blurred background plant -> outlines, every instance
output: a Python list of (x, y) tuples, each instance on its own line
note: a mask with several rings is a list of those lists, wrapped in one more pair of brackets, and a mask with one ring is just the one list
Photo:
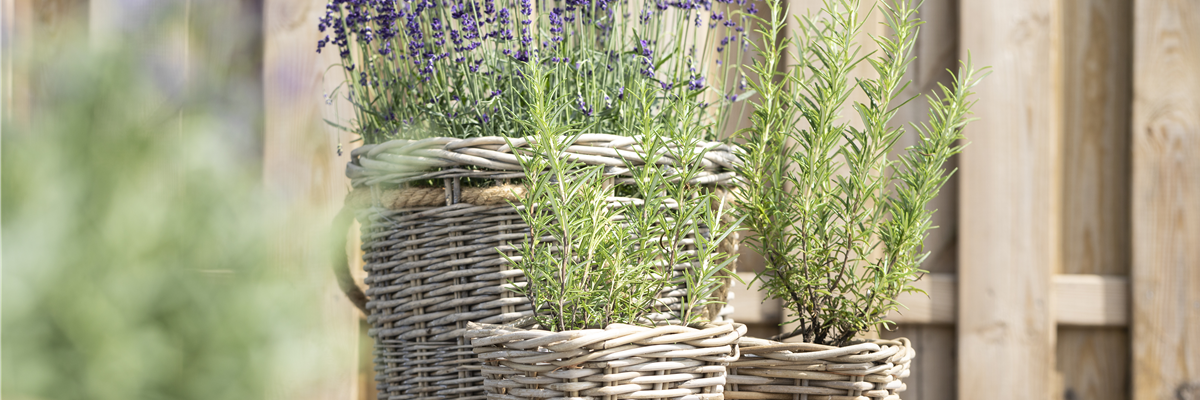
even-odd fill
[(251, 130), (261, 125), (260, 109), (239, 109), (240, 86), (221, 50), (239, 46), (258, 28), (257, 21), (229, 20), (222, 35), (195, 35), (215, 41), (182, 61), (170, 56), (172, 34), (188, 26), (163, 16), (181, 14), (151, 1), (110, 39), (87, 34), (84, 21), (69, 20), (57, 35), (44, 35), (36, 48), (5, 48), (30, 78), (22, 83), (28, 103), (18, 114), (8, 105), (3, 123), (2, 211), (3, 215), (3, 397), (9, 399), (257, 399), (314, 390), (330, 379), (326, 349), (339, 344), (325, 342), (330, 325), (321, 323), (322, 288), (329, 283), (324, 271), (280, 266), (283, 230), (328, 223), (273, 201), (263, 189), (261, 164)]

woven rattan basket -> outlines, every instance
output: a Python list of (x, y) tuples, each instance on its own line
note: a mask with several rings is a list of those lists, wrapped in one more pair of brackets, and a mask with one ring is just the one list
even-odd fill
[[(513, 152), (528, 146), (526, 140), (485, 137), (469, 139), (438, 138), (413, 141), (398, 140), (356, 149), (346, 170), (355, 188), (346, 202), (361, 223), (368, 299), (364, 307), (376, 345), (377, 388), (381, 399), (449, 398), (482, 399), (486, 397), (478, 371), (460, 368), (476, 361), (469, 344), (462, 338), (467, 322), (506, 324), (533, 314), (526, 299), (507, 290), (504, 285), (522, 284), (522, 273), (509, 267), (501, 252), (514, 256), (515, 246), (526, 238), (528, 230), (511, 202), (521, 196), (521, 186), (511, 181), (525, 176)], [(621, 136), (592, 134), (580, 136), (564, 155), (589, 165), (603, 165), (618, 186), (628, 180), (628, 168), (640, 162), (636, 140)], [(723, 144), (709, 143), (704, 163), (705, 173), (691, 183), (720, 187), (733, 183), (733, 149)], [(686, 292), (677, 287), (662, 292), (662, 311), (651, 316), (664, 321)], [(704, 310), (710, 319), (719, 320), (733, 311), (729, 307)], [(439, 180), (444, 187), (406, 187), (409, 182)], [(722, 251), (736, 253), (735, 236), (722, 243)], [(492, 180), (493, 186), (477, 187), (480, 179)], [(632, 199), (613, 197), (611, 202), (628, 202)], [(471, 177), (476, 188), (463, 183)], [(723, 301), (724, 289), (717, 292)]]
[(742, 358), (730, 364), (726, 398), (738, 400), (837, 400), (850, 399), (863, 400), (874, 399), (897, 400), (906, 387), (901, 380), (908, 376), (915, 353), (908, 339), (876, 340), (839, 347), (802, 343), (781, 343), (744, 336), (740, 342)]
[(630, 399), (722, 400), (726, 380), (726, 365), (738, 358), (737, 341), (745, 331), (744, 325), (725, 322), (696, 329), (677, 325), (652, 328), (615, 324), (603, 329), (556, 332), (498, 327), (473, 329), (466, 335), (473, 338), (474, 350), (479, 356), (489, 400), (575, 399), (611, 400)]

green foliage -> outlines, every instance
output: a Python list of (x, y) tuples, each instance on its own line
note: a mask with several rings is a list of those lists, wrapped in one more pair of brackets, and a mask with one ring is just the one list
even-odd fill
[[(563, 107), (550, 89), (546, 71), (533, 64), (528, 71), (531, 120), (526, 122), (534, 133), (531, 153), (520, 157), (527, 177), (527, 194), (521, 201), (521, 215), (533, 235), (510, 260), (526, 274), (527, 284), (519, 289), (538, 310), (537, 319), (542, 326), (553, 330), (600, 328), (612, 323), (644, 324), (673, 319), (688, 324), (702, 320), (701, 310), (714, 301), (710, 296), (720, 285), (733, 255), (719, 253), (717, 244), (733, 231), (735, 225), (721, 222), (726, 211), (718, 198), (701, 185), (688, 184), (703, 171), (701, 161), (706, 150), (698, 146), (703, 136), (703, 128), (677, 122), (690, 118), (691, 107), (678, 102), (669, 114), (679, 119), (659, 119), (647, 109), (636, 118), (625, 120), (626, 128), (642, 137), (639, 157), (645, 160), (644, 166), (630, 165), (634, 197), (615, 197), (611, 176), (603, 166), (587, 166), (561, 155), (591, 125), (555, 122), (555, 107)], [(631, 102), (644, 105), (654, 101), (654, 89), (639, 84), (627, 93)], [(682, 286), (687, 289), (680, 305), (665, 304), (659, 295)], [(658, 164), (666, 157), (678, 161), (672, 166)]]
[[(922, 140), (893, 161), (887, 155), (906, 130), (888, 124), (899, 109), (897, 96), (908, 84), (903, 79), (921, 23), (909, 2), (902, 0), (876, 7), (884, 15), (893, 35), (870, 36), (881, 50), (864, 56), (855, 41), (863, 26), (858, 0), (827, 0), (818, 16), (796, 17), (801, 32), (793, 38), (784, 38), (786, 8), (777, 3), (767, 18), (760, 19), (760, 32), (764, 38), (780, 38), (755, 45), (764, 58), (747, 67), (756, 80), (751, 87), (761, 96), (754, 101), (753, 126), (739, 133), (747, 144), (740, 172), (746, 181), (738, 195), (747, 228), (759, 234), (749, 244), (764, 256), (766, 268), (756, 279), (771, 298), (779, 298), (790, 311), (797, 329), (785, 336), (801, 336), (805, 342), (840, 344), (875, 326), (890, 324), (885, 315), (900, 305), (894, 299), (901, 292), (917, 291), (910, 283), (921, 277), (922, 243), (929, 229), (932, 212), (925, 208), (951, 174), (942, 168), (944, 162), (963, 148), (957, 145), (969, 115), (971, 88), (982, 78), (967, 61), (951, 89), (943, 87), (940, 95), (930, 96), (930, 123), (913, 125)], [(856, 89), (868, 100), (850, 104), (862, 125), (861, 129), (838, 115)], [(850, 74), (865, 59), (877, 76), (851, 79)], [(789, 69), (779, 65), (786, 55), (797, 62)]]
[[(181, 92), (168, 76), (158, 74), (172, 52), (139, 51), (156, 46), (132, 39), (122, 48), (96, 48), (85, 36), (62, 33), (65, 44), (42, 41), (37, 53), (18, 52), (13, 64), (30, 73), (27, 112), (5, 116), (3, 156), (3, 397), (7, 399), (263, 399), (269, 390), (291, 387), (300, 392), (326, 383), (328, 360), (316, 356), (335, 344), (322, 341), (327, 329), (313, 311), (322, 307), (323, 274), (272, 268), (272, 252), (283, 234), (272, 228), (284, 222), (281, 205), (271, 204), (261, 194), (261, 166), (226, 134), (239, 122), (226, 103), (228, 93)], [(221, 78), (229, 64), (207, 65), (205, 46), (195, 46), (189, 78), (200, 88), (245, 85)], [(161, 35), (145, 34), (147, 42)]]
[[(547, 69), (545, 78), (552, 83), (549, 91), (568, 106), (554, 109), (564, 117), (588, 121), (593, 133), (624, 135), (633, 133), (621, 128), (623, 115), (636, 106), (626, 100), (625, 92), (639, 85), (655, 86), (662, 97), (688, 98), (694, 120), (683, 122), (700, 126), (723, 121), (725, 109), (743, 89), (725, 79), (740, 62), (749, 40), (747, 18), (734, 19), (734, 12), (747, 3), (700, 1), (674, 2), (655, 1), (491, 0), (482, 1), (370, 0), (364, 1), (330, 0), (318, 27), (327, 35), (317, 46), (340, 53), (341, 62), (329, 71), (344, 73), (345, 84), (333, 95), (350, 99), (356, 112), (351, 127), (369, 144), (430, 133), (450, 137), (498, 136), (521, 137), (532, 134), (522, 122), (529, 119), (525, 78), (520, 72), (531, 63)], [(652, 108), (670, 108), (663, 103), (653, 103)]]

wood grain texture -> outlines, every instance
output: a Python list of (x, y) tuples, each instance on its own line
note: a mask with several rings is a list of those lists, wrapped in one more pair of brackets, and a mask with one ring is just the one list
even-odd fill
[(1134, 97), (1132, 121), (1133, 168), (1132, 187), (1132, 280), (1133, 284), (1132, 369), (1133, 399), (1200, 399), (1200, 2), (1179, 0), (1136, 0), (1134, 11)]
[[(953, 325), (929, 325), (930, 323), (951, 324), (956, 319), (957, 289), (953, 275), (958, 267), (958, 224), (959, 178), (956, 173), (945, 183), (939, 195), (927, 207), (936, 211), (932, 218), (933, 229), (923, 243), (930, 254), (921, 267), (933, 273), (916, 283), (930, 295), (912, 294), (903, 296), (898, 300), (909, 308), (889, 316), (901, 327), (898, 332), (882, 333), (886, 337), (907, 336), (918, 351), (911, 377), (905, 382), (909, 389), (902, 396), (910, 400), (948, 400), (956, 397), (957, 363), (955, 332)], [(915, 58), (905, 76), (913, 82), (899, 97), (903, 99), (931, 93), (938, 89), (938, 84), (948, 84), (953, 81), (948, 70), (956, 71), (958, 67), (959, 47), (959, 0), (926, 0), (920, 3), (918, 17), (924, 21), (914, 48)], [(907, 126), (912, 122), (926, 121), (929, 105), (925, 98), (917, 98), (899, 110), (892, 124)], [(917, 144), (917, 135), (911, 130), (896, 143), (895, 151)], [(959, 167), (959, 157), (952, 157), (945, 166), (949, 171)]]
[(748, 285), (755, 277), (755, 272), (737, 272), (739, 278), (748, 284), (743, 284), (735, 281), (729, 295), (729, 304), (734, 307), (735, 312), (734, 317), (738, 323), (751, 324), (773, 324), (777, 326), (781, 321), (782, 315), (781, 301), (775, 299), (765, 299), (765, 292), (759, 291), (757, 285), (752, 286)]
[(1098, 328), (1060, 327), (1058, 331), (1057, 363), (1064, 385), (1061, 395), (1055, 398), (1066, 400), (1105, 399), (1127, 399), (1129, 387), (1129, 344), (1127, 331), (1123, 328)]
[[(949, 325), (925, 325), (903, 324), (894, 331), (880, 333), (882, 338), (889, 339), (905, 337), (911, 340), (917, 354), (912, 363), (910, 377), (903, 380), (908, 389), (899, 395), (905, 400), (936, 400), (957, 398), (957, 372), (954, 368), (957, 362), (957, 338), (955, 326)], [(917, 347), (916, 343), (925, 343), (927, 347)]]
[(1101, 276), (1056, 275), (1056, 318), (1060, 324), (1057, 348), (1057, 363), (1063, 386), (1061, 399), (1126, 399), (1129, 395), (1128, 377), (1129, 339), (1127, 328), (1105, 329), (1068, 328), (1061, 325), (1122, 326), (1128, 325), (1128, 274), (1130, 255), (1129, 216), (1129, 123), (1132, 92), (1132, 0), (1062, 0), (1062, 84), (1063, 176), (1062, 263), (1059, 273), (1117, 275), (1103, 277), (1105, 285), (1087, 281)]
[[(1053, 276), (1055, 301), (1055, 319), (1058, 325), (1077, 326), (1116, 327), (1127, 326), (1129, 321), (1129, 281), (1127, 277), (1121, 276), (1089, 275), (1057, 275)], [(1095, 343), (1102, 343), (1106, 340), (1088, 340)], [(1111, 377), (1117, 379), (1124, 375)], [(1061, 337), (1058, 343), (1063, 344)], [(1103, 349), (1093, 349), (1098, 352)], [(1104, 333), (1112, 330), (1103, 330)]]
[(4, 4), (3, 52), (0, 56), (4, 75), (2, 114), (12, 125), (6, 128), (31, 129), (35, 111), (33, 107), (42, 88), (43, 83), (56, 77), (31, 68), (21, 61), (32, 57), (35, 53), (43, 56), (68, 50), (67, 42), (85, 33), (87, 16), (88, 4), (85, 0), (6, 0)]
[[(926, 294), (916, 293), (908, 293), (902, 294), (896, 298), (903, 306), (898, 310), (891, 312), (888, 317), (899, 325), (906, 326), (910, 324), (953, 324), (957, 317), (957, 288), (957, 280), (954, 274), (926, 274), (922, 279), (915, 282), (913, 286), (926, 292)], [(942, 343), (930, 343), (930, 346), (942, 346)], [(916, 325), (911, 329), (919, 329)]]
[(263, 3), (264, 21), (263, 93), (265, 116), (265, 129), (263, 166), (266, 190), (280, 201), (303, 214), (304, 218), (288, 230), (295, 233), (279, 243), (279, 256), (299, 273), (320, 274), (324, 283), (319, 289), (324, 300), (324, 308), (312, 311), (319, 315), (324, 331), (316, 350), (327, 363), (329, 373), (320, 382), (295, 382), (284, 377), (280, 387), (272, 391), (270, 398), (305, 399), (358, 399), (358, 363), (359, 313), (338, 289), (329, 266), (328, 239), (330, 223), (348, 190), (348, 181), (342, 174), (348, 158), (348, 148), (340, 157), (337, 152), (339, 137), (327, 128), (321, 117), (336, 119), (323, 104), (323, 95), (337, 83), (324, 81), (324, 70), (337, 62), (336, 55), (319, 55), (315, 52), (318, 33), (314, 26), (323, 13), (325, 0), (267, 0)]
[(1063, 168), (1063, 260), (1061, 274), (1080, 274), (1125, 275), (1129, 267), (1129, 120), (1132, 84), (1132, 9), (1130, 0), (1063, 0)]
[[(892, 160), (905, 149), (918, 143), (919, 137), (911, 128), (911, 123), (928, 121), (929, 105), (923, 95), (938, 93), (939, 85), (952, 85), (953, 78), (949, 71), (957, 71), (959, 67), (959, 47), (958, 0), (926, 0), (920, 3), (918, 17), (924, 21), (914, 48), (914, 59), (906, 73), (906, 78), (911, 80), (911, 84), (898, 97), (903, 100), (918, 96), (900, 109), (892, 122), (892, 126), (905, 126), (906, 132), (893, 147)], [(957, 230), (959, 190), (958, 175), (954, 174), (944, 185), (938, 196), (931, 201), (926, 208), (937, 211), (933, 214), (932, 223), (936, 228), (931, 230), (924, 243), (924, 249), (930, 253), (921, 268), (934, 273), (954, 273), (957, 268)], [(958, 157), (951, 157), (943, 167), (952, 171), (959, 167)]]
[(25, 94), (28, 93), (28, 68), (14, 61), (32, 42), (32, 23), (30, 0), (0, 0), (3, 8), (0, 24), (2, 23), (3, 45), (0, 49), (0, 71), (3, 75), (0, 89), (2, 93), (0, 100), (0, 115), (8, 124), (7, 129), (27, 129), (29, 118), (29, 100)]
[[(1128, 277), (1116, 276), (1074, 274), (1070, 275), (1056, 275), (1052, 277), (1052, 289), (1055, 307), (1055, 324), (1070, 327), (1123, 327), (1129, 324), (1129, 296), (1130, 286)], [(957, 302), (958, 280), (954, 274), (928, 274), (913, 286), (928, 292), (928, 296), (918, 293), (902, 294), (897, 300), (907, 307), (888, 316), (898, 324), (910, 328), (915, 324), (954, 324), (957, 320), (959, 306)], [(1112, 330), (1096, 330), (1106, 332)]]
[(993, 72), (977, 89), (976, 121), (964, 132), (971, 143), (962, 155), (959, 242), (958, 395), (964, 399), (1045, 399), (1055, 394), (1053, 379), (1055, 327), (1052, 314), (1051, 277), (1059, 258), (1058, 245), (1059, 132), (1055, 128), (1055, 105), (1052, 52), (1055, 40), (1051, 3), (1038, 0), (1005, 1), (964, 0), (961, 6), (962, 58), (969, 51), (977, 66), (993, 66)]
[(12, 115), (12, 74), (13, 60), (17, 53), (16, 47), (17, 39), (17, 0), (0, 0), (0, 130), (5, 130), (6, 136)]

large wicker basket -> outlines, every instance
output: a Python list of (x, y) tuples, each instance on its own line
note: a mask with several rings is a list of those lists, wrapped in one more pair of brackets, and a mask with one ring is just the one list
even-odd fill
[(916, 355), (908, 339), (876, 340), (839, 347), (805, 343), (781, 343), (744, 336), (740, 342), (742, 358), (730, 364), (726, 398), (737, 400), (791, 400), (795, 399), (818, 400), (865, 400), (872, 399), (899, 400), (899, 393), (907, 389), (901, 380), (909, 375), (911, 362)]
[(726, 365), (738, 358), (737, 341), (745, 331), (744, 325), (726, 322), (697, 329), (676, 325), (652, 328), (615, 324), (603, 329), (557, 332), (496, 327), (486, 328), (475, 325), (467, 335), (473, 338), (474, 351), (479, 354), (489, 400), (575, 399), (613, 400), (624, 399), (722, 400), (726, 381)]
[[(516, 245), (525, 239), (529, 231), (510, 202), (521, 197), (521, 186), (511, 181), (525, 176), (513, 152), (528, 146), (525, 140), (488, 137), (468, 139), (437, 138), (414, 141), (399, 140), (356, 148), (346, 171), (355, 188), (347, 200), (361, 224), (369, 302), (364, 305), (376, 344), (377, 387), (380, 399), (454, 398), (479, 400), (486, 397), (478, 371), (460, 368), (476, 360), (463, 336), (467, 322), (507, 324), (533, 314), (526, 299), (507, 290), (505, 285), (522, 284), (522, 273), (509, 267), (501, 252), (513, 256)], [(603, 165), (618, 185), (626, 182), (630, 166), (638, 163), (636, 140), (626, 137), (593, 134), (581, 136), (564, 155), (589, 165)], [(721, 187), (734, 181), (732, 148), (718, 143), (707, 143), (705, 172), (692, 183)], [(663, 308), (678, 308), (685, 291), (673, 287), (662, 292)], [(732, 312), (732, 308), (705, 310), (715, 321)], [(410, 182), (442, 181), (443, 187), (408, 187)], [(722, 243), (724, 252), (736, 252), (736, 237)], [(490, 186), (479, 187), (479, 180), (491, 180)], [(613, 197), (611, 202), (626, 202), (632, 199)], [(668, 312), (654, 314), (660, 320), (667, 319)], [(470, 177), (474, 186), (463, 183)]]

